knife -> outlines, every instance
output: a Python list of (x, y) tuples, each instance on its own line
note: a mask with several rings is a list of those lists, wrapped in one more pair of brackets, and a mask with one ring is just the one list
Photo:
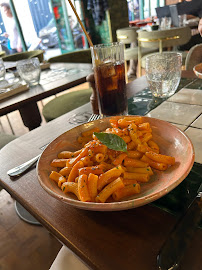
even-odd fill
[(157, 257), (157, 264), (159, 270), (173, 270), (177, 269), (179, 265), (185, 251), (189, 245), (200, 221), (202, 216), (202, 183), (197, 191), (197, 195), (192, 202), (188, 208), (185, 213), (179, 220), (174, 227), (169, 235), (169, 236), (161, 248)]

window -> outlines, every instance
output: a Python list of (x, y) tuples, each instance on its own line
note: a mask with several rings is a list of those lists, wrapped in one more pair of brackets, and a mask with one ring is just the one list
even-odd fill
[(165, 0), (139, 0), (140, 17), (140, 19), (144, 19), (152, 16), (156, 16), (156, 13), (155, 8), (160, 6), (164, 6), (165, 4)]

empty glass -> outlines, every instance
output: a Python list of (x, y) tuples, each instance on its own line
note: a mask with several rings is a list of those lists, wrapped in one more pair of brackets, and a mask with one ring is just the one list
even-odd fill
[(160, 19), (160, 30), (170, 29), (171, 27), (172, 20), (171, 17), (164, 17)]
[(180, 15), (178, 16), (179, 22), (179, 27), (181, 27), (186, 26), (187, 18), (186, 14), (182, 14), (184, 15)]
[(38, 58), (37, 57), (33, 58), (24, 60), (21, 60), (17, 62), (17, 70), (21, 78), (27, 83), (31, 86), (37, 85), (39, 83), (41, 70), (40, 67), (40, 63)]
[(182, 56), (180, 53), (176, 52), (165, 52), (161, 53), (157, 53), (146, 57), (146, 77), (149, 84), (150, 89), (154, 97), (162, 98), (166, 98), (169, 97), (174, 94), (179, 84), (181, 77)]
[(5, 68), (4, 63), (1, 57), (0, 60), (0, 80), (4, 80), (5, 78), (6, 71)]

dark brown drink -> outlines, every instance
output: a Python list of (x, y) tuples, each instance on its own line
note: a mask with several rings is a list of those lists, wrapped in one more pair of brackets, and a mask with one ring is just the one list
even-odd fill
[(125, 70), (124, 63), (121, 64), (105, 63), (94, 68), (94, 72), (97, 91), (99, 96), (98, 97), (101, 114), (105, 116), (111, 116), (118, 115), (127, 114), (127, 100), (126, 91), (125, 74)]

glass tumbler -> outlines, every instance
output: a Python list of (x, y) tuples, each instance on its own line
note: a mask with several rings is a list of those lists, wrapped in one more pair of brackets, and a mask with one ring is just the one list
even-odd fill
[(181, 27), (186, 26), (187, 18), (186, 14), (182, 14), (184, 15), (180, 15), (178, 16), (179, 22), (179, 27)]
[(0, 80), (4, 80), (5, 78), (6, 71), (3, 60), (2, 59), (1, 57), (0, 59)]
[(161, 98), (166, 98), (172, 96), (175, 92), (179, 84), (181, 77), (182, 56), (181, 53), (175, 52), (165, 52), (161, 53), (157, 53), (146, 57), (146, 77), (149, 84), (150, 89), (154, 97)]
[(33, 58), (24, 60), (22, 60), (18, 61), (16, 67), (19, 74), (21, 78), (22, 79), (28, 84), (31, 86), (35, 86), (35, 85), (39, 84), (41, 70), (40, 67), (40, 63), (38, 58), (36, 57)]
[(124, 56), (124, 45), (121, 43), (115, 42), (117, 43), (102, 44), (96, 45), (93, 47), (91, 47), (91, 53), (94, 72), (96, 89), (97, 94), (98, 98), (99, 112), (102, 118), (103, 117), (119, 115), (126, 115), (128, 111), (127, 99), (126, 90), (125, 73)]

